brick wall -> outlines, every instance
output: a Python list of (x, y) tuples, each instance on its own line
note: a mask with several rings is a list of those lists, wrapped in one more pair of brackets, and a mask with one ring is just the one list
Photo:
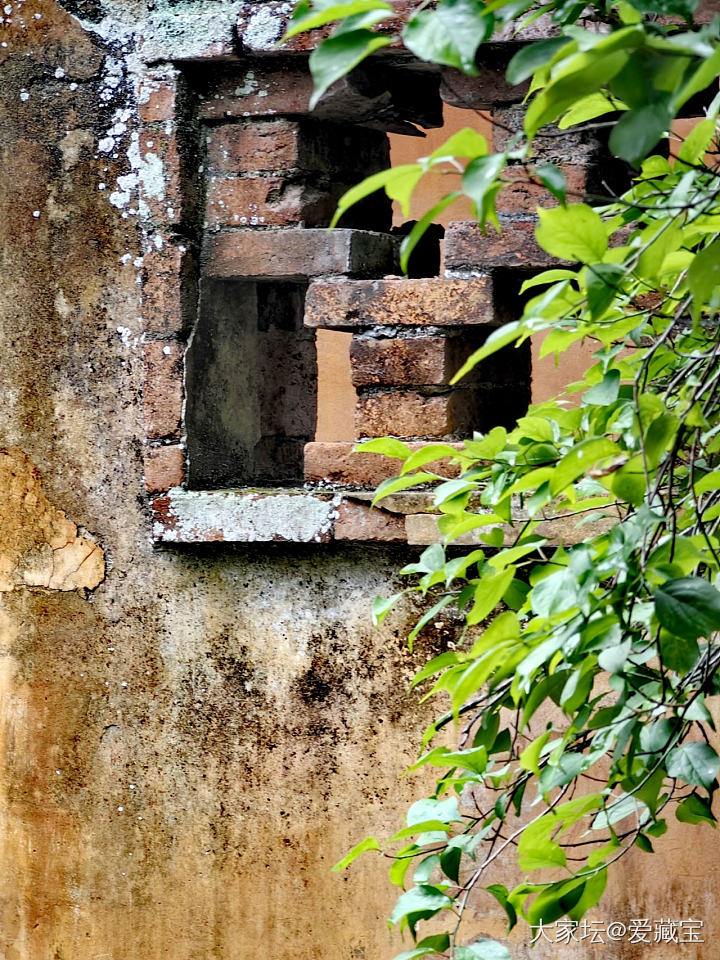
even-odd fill
[[(407, 539), (406, 517), (369, 513), (361, 494), (395, 471), (394, 462), (352, 453), (353, 442), (316, 440), (318, 363), (316, 332), (342, 331), (349, 340), (349, 372), (356, 408), (345, 415), (347, 435), (361, 438), (394, 435), (417, 445), (438, 440), (452, 442), (499, 424), (511, 426), (530, 401), (530, 348), (504, 350), (454, 387), (449, 382), (467, 357), (482, 344), (490, 331), (522, 309), (517, 293), (523, 278), (550, 262), (533, 240), (534, 208), (548, 197), (520, 165), (511, 168), (497, 202), (504, 231), (481, 234), (472, 222), (451, 222), (445, 230), (442, 273), (438, 248), (443, 228), (436, 228), (407, 280), (397, 276), (397, 235), (391, 231), (392, 209), (384, 194), (374, 194), (347, 213), (333, 233), (326, 231), (340, 196), (360, 179), (389, 165), (388, 135), (440, 127), (443, 105), (467, 111), (470, 126), (481, 109), (498, 147), (521, 126), (523, 90), (506, 86), (503, 67), (515, 46), (502, 43), (489, 47), (478, 78), (422, 68), (398, 50), (337, 84), (311, 115), (311, 84), (302, 43), (280, 55), (264, 50), (247, 59), (211, 64), (149, 67), (140, 89), (141, 151), (161, 158), (166, 174), (162, 188), (147, 189), (144, 271), (146, 486), (157, 499), (156, 534), (162, 539), (173, 515), (172, 538), (177, 539), (177, 502), (207, 491), (255, 487), (306, 488), (321, 498), (337, 494), (328, 535), (364, 539)], [(539, 140), (539, 158), (561, 164), (573, 194), (579, 196), (618, 172), (607, 164), (603, 143), (586, 135), (559, 138), (551, 135)]]

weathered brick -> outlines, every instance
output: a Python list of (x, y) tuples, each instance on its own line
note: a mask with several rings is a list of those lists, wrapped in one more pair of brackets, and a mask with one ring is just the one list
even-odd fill
[(177, 109), (177, 99), (178, 91), (176, 79), (155, 79), (147, 77), (141, 81), (138, 93), (138, 113), (142, 123), (157, 123), (170, 121), (175, 118)]
[[(399, 474), (402, 464), (401, 460), (375, 454), (354, 452), (354, 444), (349, 442), (323, 442), (313, 441), (305, 445), (304, 470), (306, 482), (318, 483), (362, 489), (374, 489), (384, 480)], [(460, 471), (460, 467), (447, 459), (428, 465), (428, 470), (436, 469), (446, 476), (456, 476)], [(421, 449), (422, 443), (409, 443), (411, 450)]]
[(534, 236), (536, 218), (520, 219), (500, 218), (501, 232), (488, 231), (484, 235), (473, 221), (451, 222), (446, 230), (445, 243), (445, 267), (447, 271), (486, 271), (496, 267), (519, 267), (527, 269), (543, 269), (557, 263), (557, 259), (552, 257), (539, 247)]
[[(358, 67), (352, 74), (334, 83), (312, 112), (314, 119), (359, 124), (378, 130), (415, 134), (411, 124), (419, 124), (425, 128), (442, 126), (441, 102), (439, 96), (439, 75), (418, 71), (395, 71), (374, 65), (372, 69)], [(291, 117), (308, 116), (313, 89), (312, 77), (306, 67), (268, 58), (261, 62), (256, 61), (250, 66), (237, 66), (216, 72), (199, 89), (199, 115), (202, 120), (238, 119), (281, 115)]]
[(199, 105), (199, 117), (204, 120), (261, 116), (305, 114), (309, 112), (309, 104), (314, 84), (309, 72), (300, 65), (295, 66), (252, 63), (254, 64), (238, 68), (215, 71), (201, 91)]
[(337, 201), (346, 188), (336, 184), (332, 190), (323, 191), (307, 184), (282, 177), (240, 177), (236, 178), (213, 178), (208, 186), (206, 216), (206, 225), (212, 229), (224, 227), (254, 225), (285, 226), (304, 224), (313, 227), (329, 225), (337, 205)]
[(141, 201), (145, 207), (145, 211), (157, 225), (174, 228), (191, 219), (194, 206), (194, 194), (191, 188), (191, 182), (187, 177), (176, 130), (169, 133), (144, 126), (140, 130), (140, 140), (139, 145), (141, 157), (152, 175), (141, 179)]
[(394, 267), (396, 248), (394, 239), (388, 235), (359, 230), (338, 229), (329, 233), (324, 229), (270, 230), (237, 229), (217, 233), (207, 239), (203, 253), (204, 272), (210, 276), (238, 277), (264, 279), (284, 278), (301, 280), (310, 277), (339, 275), (366, 276), (386, 272)]
[(183, 399), (182, 368), (183, 351), (178, 343), (169, 343), (160, 341), (146, 343), (144, 348), (143, 415), (147, 438), (154, 439), (176, 436), (179, 432), (181, 424)]
[(488, 277), (477, 277), (470, 279), (399, 279), (316, 282), (310, 286), (306, 303), (305, 325), (312, 327), (327, 327), (351, 329), (378, 325), (435, 326), (494, 325), (496, 321), (493, 309), (491, 282)]
[[(496, 199), (496, 209), (501, 214), (523, 214), (534, 217), (538, 206), (545, 208), (558, 205), (558, 200), (521, 166), (508, 166), (503, 173), (502, 178), (505, 182)], [(587, 190), (590, 167), (582, 164), (560, 164), (559, 167), (565, 176), (569, 201), (579, 202), (583, 200)]]
[[(533, 157), (545, 161), (574, 164), (590, 163), (601, 158), (605, 154), (609, 156), (604, 148), (602, 138), (592, 131), (584, 131), (571, 128), (561, 131), (554, 125), (549, 125), (538, 132), (533, 141)], [(522, 103), (495, 107), (492, 112), (494, 149), (504, 150), (515, 134), (523, 130), (525, 107)]]
[(207, 136), (207, 164), (210, 171), (216, 173), (283, 172), (297, 170), (318, 173), (330, 176), (334, 173), (346, 174), (345, 180), (355, 183), (358, 169), (368, 175), (389, 166), (389, 146), (387, 138), (382, 133), (340, 124), (311, 120), (294, 121), (286, 119), (261, 120), (255, 119), (221, 125), (211, 129)]
[(543, 14), (522, 29), (517, 28), (518, 21), (513, 19), (497, 32), (494, 36), (494, 41), (519, 41), (526, 42), (551, 38), (560, 35), (560, 27), (553, 22), (550, 14)]
[(185, 461), (183, 449), (177, 445), (146, 447), (144, 453), (144, 469), (145, 485), (148, 493), (156, 493), (178, 487), (183, 483), (185, 475)]
[(529, 81), (516, 85), (509, 84), (505, 77), (505, 66), (488, 63), (478, 63), (478, 76), (472, 77), (452, 68), (445, 68), (442, 73), (440, 95), (444, 102), (451, 106), (463, 109), (488, 110), (499, 105), (518, 103), (524, 99), (529, 86)]
[(350, 346), (350, 354), (352, 381), (356, 387), (381, 384), (394, 385), (437, 385), (447, 383), (451, 375), (448, 362), (448, 340), (444, 337), (425, 337), (369, 339), (354, 337)]
[(400, 515), (391, 514), (379, 509), (345, 501), (338, 506), (337, 517), (334, 526), (334, 537), (338, 540), (347, 540), (389, 542), (404, 542), (406, 538), (405, 525), (405, 518)]
[(197, 282), (195, 258), (184, 245), (174, 245), (166, 242), (161, 249), (153, 248), (143, 256), (143, 326), (145, 333), (154, 336), (175, 336), (187, 331), (195, 318), (197, 298)]
[(390, 435), (401, 437), (443, 437), (465, 430), (471, 421), (473, 404), (468, 402), (468, 391), (463, 390), (428, 396), (414, 391), (389, 390), (361, 394), (358, 398), (356, 409), (356, 432), (359, 437), (379, 437)]
[(251, 171), (268, 172), (292, 169), (299, 164), (299, 139), (301, 135), (300, 124), (289, 120), (277, 120), (226, 124), (210, 129), (207, 136), (207, 164), (211, 171), (240, 173)]
[[(470, 355), (481, 347), (486, 338), (487, 331), (480, 328), (469, 328), (472, 332), (464, 331), (459, 336), (457, 331), (451, 331), (452, 336), (422, 336), (385, 338), (367, 337), (354, 337), (350, 345), (351, 374), (353, 385), (357, 387), (382, 385), (413, 386), (431, 386), (446, 385)], [(463, 385), (477, 382), (480, 377), (479, 366), (464, 378)]]

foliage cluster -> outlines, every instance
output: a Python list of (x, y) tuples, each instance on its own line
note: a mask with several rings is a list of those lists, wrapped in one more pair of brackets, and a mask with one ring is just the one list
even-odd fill
[[(523, 130), (497, 153), (470, 127), (418, 162), (379, 173), (345, 194), (340, 211), (378, 188), (406, 207), (420, 179), (450, 169), (462, 171), (462, 187), (428, 212), (405, 242), (404, 262), (427, 225), (462, 193), (472, 200), (481, 228), (498, 226), (494, 203), (507, 167), (521, 165), (556, 203), (538, 211), (537, 242), (562, 264), (526, 280), (527, 302), (522, 317), (495, 331), (465, 367), (482, 362), (499, 349), (544, 332), (543, 353), (560, 356), (576, 341), (593, 342), (595, 355), (582, 380), (553, 401), (532, 407), (512, 431), (497, 428), (466, 441), (461, 450), (435, 443), (415, 452), (397, 439), (372, 440), (362, 448), (403, 460), (402, 474), (379, 487), (375, 501), (401, 490), (433, 487), (442, 541), (402, 570), (408, 594), (419, 594), (431, 604), (409, 641), (448, 607), (463, 623), (457, 645), (422, 667), (414, 683), (434, 681), (428, 696), (443, 694), (451, 704), (429, 728), (417, 767), (431, 765), (441, 770), (434, 794), (412, 805), (405, 825), (382, 848), (392, 859), (390, 878), (402, 891), (389, 923), (411, 934), (415, 945), (396, 960), (440, 955), (460, 960), (503, 960), (508, 949), (492, 940), (467, 942), (462, 922), (468, 904), (498, 858), (514, 853), (527, 880), (511, 889), (492, 883), (484, 887), (507, 914), (508, 924), (581, 918), (602, 898), (609, 867), (633, 847), (651, 853), (671, 815), (686, 823), (716, 825), (711, 806), (720, 768), (709, 701), (720, 693), (720, 328), (720, 173), (714, 161), (720, 96), (707, 96), (705, 114), (684, 141), (672, 134), (671, 125), (686, 104), (714, 85), (720, 73), (720, 21), (696, 25), (694, 0), (611, 0), (588, 5), (570, 0), (440, 0), (420, 5), (403, 30), (404, 44), (420, 58), (473, 73), (481, 47), (499, 28), (520, 27), (542, 14), (552, 18), (557, 36), (521, 46), (507, 68), (510, 82), (531, 81)], [(392, 11), (382, 0), (301, 0), (290, 32), (340, 22), (311, 58), (317, 94), (391, 39), (379, 29)], [(621, 196), (570, 198), (558, 166), (533, 163), (533, 138), (550, 124), (553, 133), (607, 127), (611, 152), (629, 165), (628, 189)], [(438, 731), (453, 721), (460, 725), (458, 749), (432, 745)], [(427, 467), (445, 456), (461, 463), (461, 476), (449, 480)], [(402, 594), (374, 604), (378, 623)], [(478, 544), (466, 552), (452, 545), (472, 531)], [(339, 866), (380, 844), (366, 839)]]

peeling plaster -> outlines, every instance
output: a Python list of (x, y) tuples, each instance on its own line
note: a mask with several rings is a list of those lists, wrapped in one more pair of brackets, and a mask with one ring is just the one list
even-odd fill
[(70, 591), (82, 588), (93, 589), (105, 578), (104, 551), (87, 537), (80, 536), (76, 525), (48, 501), (43, 491), (41, 478), (38, 470), (23, 451), (16, 447), (0, 448), (0, 526), (2, 533), (0, 544), (0, 593), (24, 587), (39, 587), (51, 590)]

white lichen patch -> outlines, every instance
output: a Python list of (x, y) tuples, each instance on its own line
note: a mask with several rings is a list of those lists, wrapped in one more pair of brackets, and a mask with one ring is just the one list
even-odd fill
[(243, 34), (243, 43), (250, 49), (256, 51), (271, 51), (283, 34), (287, 20), (288, 15), (292, 13), (293, 3), (284, 3), (279, 5), (273, 4), (264, 6), (249, 16)]
[(267, 542), (272, 541), (319, 542), (330, 538), (337, 505), (336, 499), (324, 499), (309, 494), (288, 492), (266, 493), (226, 491), (196, 492), (174, 490), (169, 493), (170, 502), (165, 520), (156, 519), (154, 530), (155, 538), (167, 542), (183, 543), (217, 541), (228, 542)]

